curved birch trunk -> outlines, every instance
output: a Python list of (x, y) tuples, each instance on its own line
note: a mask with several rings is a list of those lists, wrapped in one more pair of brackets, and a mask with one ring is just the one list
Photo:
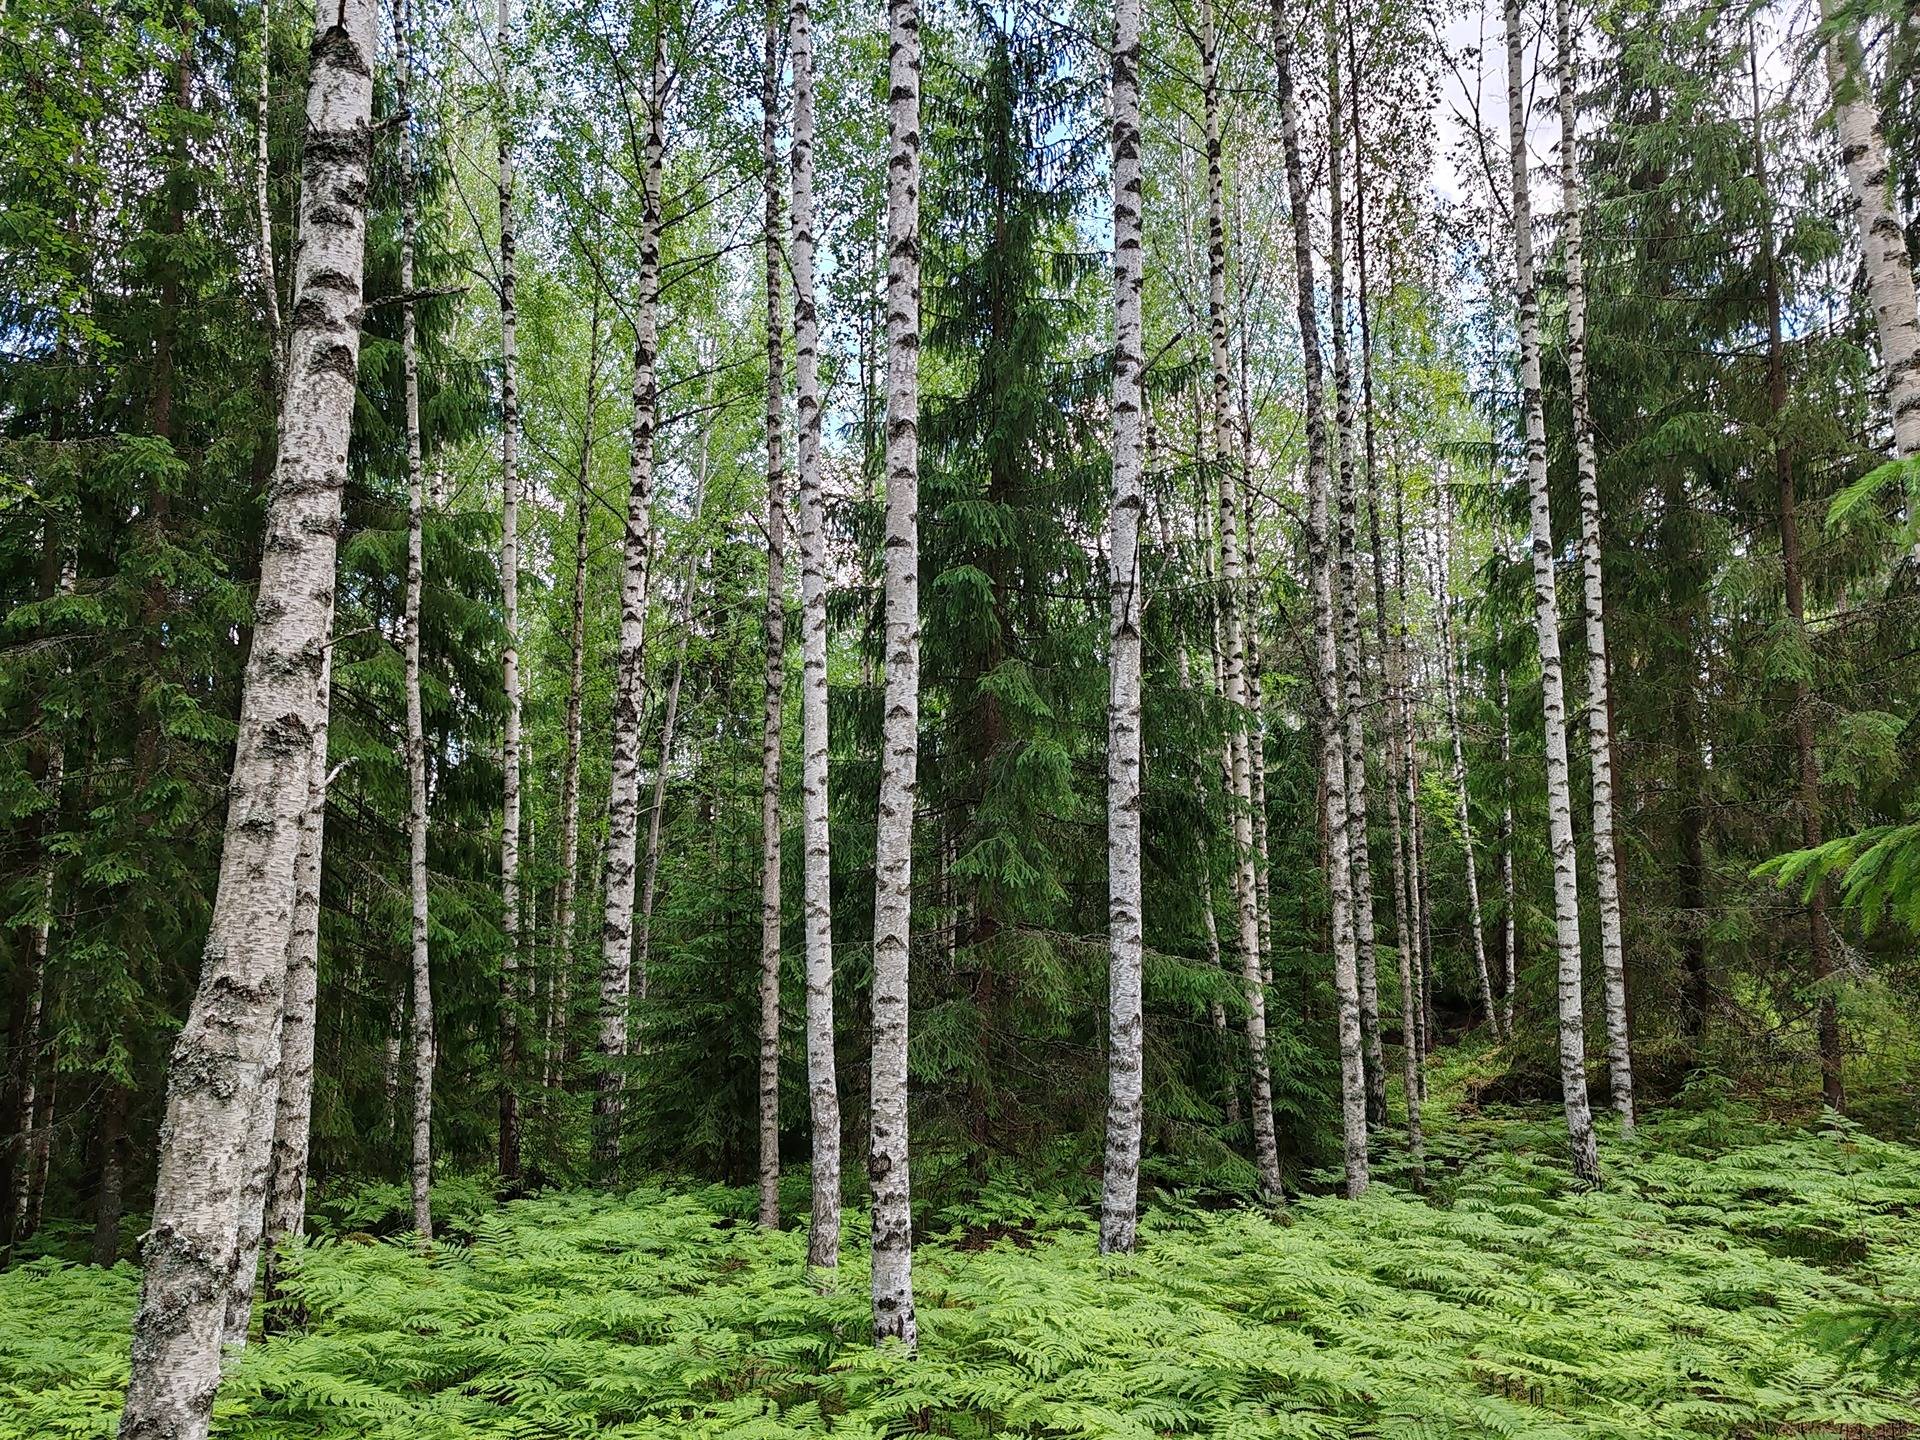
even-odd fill
[(832, 945), (827, 654), (827, 566), (820, 464), (821, 405), (818, 383), (818, 326), (814, 273), (817, 222), (813, 194), (814, 97), (813, 48), (809, 0), (792, 0), (789, 18), (789, 51), (793, 76), (791, 254), (794, 307), (798, 524), (802, 563), (802, 689), (804, 900), (807, 1060), (810, 1115), (812, 1212), (809, 1228), (808, 1265), (824, 1269), (837, 1267), (841, 1189), (841, 1122), (837, 1088)]
[(1256, 860), (1253, 841), (1246, 666), (1241, 610), (1244, 604), (1244, 571), (1239, 529), (1241, 514), (1232, 423), (1231, 377), (1227, 327), (1225, 218), (1216, 20), (1214, 0), (1203, 0), (1200, 14), (1208, 205), (1208, 289), (1209, 351), (1212, 373), (1212, 454), (1218, 475), (1222, 565), (1219, 599), (1224, 657), (1224, 689), (1232, 730), (1230, 805), (1232, 811), (1235, 872), (1236, 943), (1241, 955), (1246, 996), (1255, 1161), (1264, 1197), (1275, 1202), (1283, 1195), (1273, 1114), (1271, 1072), (1266, 1033), (1265, 986), (1259, 941)]
[(1114, 231), (1114, 370), (1112, 388), (1112, 480), (1108, 567), (1110, 650), (1107, 769), (1109, 982), (1108, 1097), (1099, 1247), (1103, 1253), (1129, 1252), (1135, 1247), (1143, 1109), (1141, 766), (1141, 574), (1138, 533), (1145, 505), (1143, 482), (1143, 252), (1139, 71), (1142, 0), (1116, 0), (1111, 80), (1111, 200)]
[(1529, 162), (1523, 101), (1523, 57), (1519, 0), (1505, 0), (1504, 19), (1507, 65), (1513, 236), (1521, 361), (1521, 382), (1531, 520), (1536, 632), (1542, 675), (1550, 847), (1553, 859), (1558, 967), (1559, 1056), (1572, 1168), (1578, 1183), (1590, 1186), (1599, 1182), (1599, 1163), (1586, 1085), (1580, 929), (1566, 738), (1566, 721), (1541, 382), (1539, 303), (1534, 272)]
[(1276, 0), (1271, 17), (1293, 243), (1297, 312), (1302, 348), (1308, 452), (1308, 548), (1316, 642), (1312, 658), (1323, 775), (1327, 784), (1327, 865), (1331, 907), (1342, 1082), (1342, 1123), (1347, 1194), (1357, 1199), (1368, 1186), (1367, 1127), (1357, 948), (1354, 931), (1344, 743), (1339, 720), (1333, 558), (1328, 541), (1329, 444), (1322, 392), (1324, 383), (1314, 293), (1311, 221), (1301, 157), (1299, 110), (1292, 68), (1293, 38), (1284, 2)]
[(311, 807), (311, 755), (328, 706), (319, 686), (330, 645), (339, 523), (357, 371), (376, 11), (363, 0), (329, 0), (317, 10), (310, 74), (287, 393), (280, 406), (280, 452), (269, 503), (253, 638), (241, 704), (219, 883), (195, 1000), (174, 1048), (140, 1305), (135, 1315), (129, 1388), (120, 1423), (123, 1440), (204, 1440), (220, 1375), (220, 1352), (245, 1187), (260, 1150), (258, 1099), (276, 1059), (293, 916), (298, 851)]
[(1623, 1135), (1630, 1136), (1635, 1128), (1632, 1069), (1623, 947), (1623, 918), (1615, 834), (1610, 685), (1603, 590), (1602, 523), (1586, 344), (1587, 309), (1582, 247), (1581, 180), (1575, 130), (1579, 60), (1568, 0), (1555, 0), (1563, 231), (1567, 274), (1568, 364), (1580, 503), (1583, 598), (1588, 677), (1587, 709), (1596, 894), (1604, 977), (1603, 989), (1611, 1098)]
[(1356, 545), (1355, 438), (1346, 313), (1342, 111), (1337, 38), (1330, 9), (1326, 30), (1330, 127), (1328, 154), (1330, 230), (1329, 275), (1338, 465), (1338, 527), (1337, 531), (1338, 643), (1341, 689), (1339, 714), (1345, 742), (1344, 797), (1346, 805), (1352, 892), (1351, 901), (1357, 969), (1367, 1124), (1384, 1125), (1386, 1118), (1386, 1077), (1380, 1033), (1366, 778), (1362, 649)]
[(766, 375), (765, 420), (767, 499), (767, 586), (764, 611), (765, 651), (762, 751), (761, 959), (759, 985), (758, 1113), (759, 1127), (758, 1221), (765, 1229), (779, 1227), (779, 1053), (781, 929), (781, 772), (785, 669), (785, 470), (783, 440), (784, 329), (780, 279), (782, 266), (780, 180), (778, 148), (780, 52), (777, 0), (767, 0), (764, 29), (762, 158), (764, 190), (764, 266), (766, 317)]
[(661, 180), (665, 146), (665, 108), (668, 85), (664, 37), (657, 29), (653, 38), (642, 171), (642, 204), (629, 465), (630, 487), (624, 532), (620, 631), (605, 864), (593, 1159), (602, 1180), (617, 1179), (633, 968), (633, 924), (638, 821), (640, 718), (649, 581), (653, 447), (657, 405), (657, 310), (660, 262)]
[(918, 446), (920, 295), (919, 219), (921, 38), (919, 0), (889, 0), (889, 152), (887, 199), (887, 384), (885, 566), (885, 693), (877, 822), (871, 1072), (872, 1301), (876, 1342), (895, 1338), (911, 1351), (918, 1340), (913, 1296), (908, 1134), (908, 1014), (913, 826), (917, 785), (920, 623), (918, 595)]
[(507, 705), (502, 749), (503, 788), (501, 859), (504, 946), (501, 960), (500, 1019), (499, 1170), (508, 1186), (517, 1183), (520, 1171), (520, 961), (522, 896), (520, 882), (522, 727), (523, 702), (518, 649), (519, 514), (516, 267), (513, 160), (510, 129), (513, 94), (507, 59), (510, 37), (510, 0), (498, 0), (495, 45), (502, 113), (497, 134), (502, 365), (501, 396), (502, 530), (500, 561), (504, 630), (503, 679)]

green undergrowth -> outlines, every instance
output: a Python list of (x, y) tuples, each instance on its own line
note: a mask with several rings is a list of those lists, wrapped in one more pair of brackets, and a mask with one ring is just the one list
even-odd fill
[[(868, 1344), (864, 1236), (853, 1223), (838, 1288), (823, 1294), (803, 1277), (804, 1234), (763, 1234), (744, 1221), (738, 1191), (646, 1189), (623, 1196), (562, 1193), (489, 1208), (476, 1190), (448, 1192), (456, 1239), (423, 1258), (398, 1239), (374, 1238), (399, 1195), (372, 1190), (327, 1211), (331, 1233), (306, 1249), (297, 1282), (309, 1329), (249, 1346), (221, 1394), (215, 1434), (290, 1440), (842, 1435), (1592, 1437), (1819, 1435), (1893, 1437), (1920, 1432), (1913, 1317), (1920, 1312), (1920, 1151), (1835, 1125), (1788, 1128), (1725, 1102), (1677, 1110), (1606, 1150), (1607, 1184), (1595, 1194), (1568, 1190), (1551, 1124), (1456, 1114), (1435, 1141), (1432, 1196), (1381, 1183), (1361, 1202), (1301, 1199), (1276, 1220), (1244, 1209), (1205, 1210), (1163, 1197), (1149, 1209), (1137, 1256), (1102, 1260), (1085, 1210), (1011, 1192), (988, 1195), (915, 1257), (922, 1347), (918, 1360)], [(0, 1438), (108, 1436), (126, 1376), (126, 1333), (138, 1276), (41, 1260), (0, 1276)]]

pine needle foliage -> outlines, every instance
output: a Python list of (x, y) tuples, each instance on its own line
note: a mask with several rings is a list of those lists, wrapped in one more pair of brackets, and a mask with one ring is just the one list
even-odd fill
[[(1840, 1127), (1789, 1132), (1725, 1104), (1661, 1118), (1607, 1155), (1607, 1187), (1584, 1195), (1565, 1186), (1551, 1126), (1483, 1121), (1441, 1138), (1444, 1188), (1427, 1199), (1381, 1184), (1361, 1202), (1301, 1200), (1280, 1223), (1252, 1210), (1210, 1212), (1166, 1196), (1150, 1212), (1137, 1256), (1101, 1258), (1083, 1209), (995, 1187), (934, 1221), (917, 1263), (923, 1329), (918, 1360), (868, 1345), (857, 1232), (839, 1290), (818, 1291), (803, 1277), (804, 1234), (763, 1232), (746, 1222), (751, 1197), (730, 1189), (551, 1195), (463, 1213), (458, 1240), (427, 1255), (369, 1234), (404, 1197), (370, 1192), (324, 1211), (326, 1231), (303, 1252), (294, 1296), (312, 1316), (308, 1331), (250, 1345), (222, 1394), (215, 1432), (227, 1440), (481, 1440), (540, 1437), (1091, 1436), (1669, 1437), (1902, 1434), (1920, 1419), (1909, 1376), (1920, 1254), (1910, 1216), (1920, 1201), (1920, 1151)], [(110, 1436), (126, 1376), (126, 1327), (138, 1276), (41, 1260), (0, 1276), (0, 1438)]]

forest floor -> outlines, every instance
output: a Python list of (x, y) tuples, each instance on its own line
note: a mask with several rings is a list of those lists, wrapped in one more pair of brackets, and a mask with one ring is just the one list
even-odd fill
[[(1208, 1211), (1161, 1199), (1149, 1207), (1136, 1257), (1100, 1259), (1086, 1210), (1004, 1192), (979, 1204), (973, 1225), (928, 1239), (915, 1256), (922, 1353), (916, 1361), (869, 1346), (863, 1236), (853, 1215), (838, 1288), (823, 1294), (803, 1277), (804, 1234), (763, 1234), (744, 1220), (751, 1197), (720, 1188), (556, 1194), (495, 1207), (471, 1184), (441, 1195), (448, 1236), (429, 1258), (371, 1233), (399, 1192), (368, 1191), (306, 1255), (299, 1284), (309, 1328), (248, 1346), (220, 1396), (216, 1436), (435, 1440), (554, 1437), (882, 1435), (1580, 1437), (1823, 1435), (1887, 1440), (1920, 1432), (1920, 1150), (1843, 1129), (1784, 1123), (1720, 1101), (1655, 1117), (1634, 1141), (1607, 1143), (1605, 1188), (1581, 1195), (1564, 1185), (1558, 1135), (1539, 1115), (1496, 1117), (1441, 1105), (1430, 1199), (1381, 1183), (1361, 1201), (1299, 1199), (1276, 1221), (1244, 1209)], [(127, 1372), (127, 1330), (139, 1276), (40, 1259), (0, 1276), (0, 1438), (109, 1437)]]

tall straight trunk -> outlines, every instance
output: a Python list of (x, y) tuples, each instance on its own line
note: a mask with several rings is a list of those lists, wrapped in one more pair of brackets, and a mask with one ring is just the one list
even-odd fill
[[(408, 777), (410, 936), (410, 976), (413, 1020), (413, 1090), (409, 1173), (415, 1242), (423, 1248), (431, 1244), (432, 1088), (436, 1055), (429, 941), (427, 759), (421, 686), (422, 649), (421, 612), (424, 583), (424, 518), (426, 499), (415, 306), (410, 299), (403, 307), (403, 370), (405, 378), (409, 504), (404, 614), (405, 751)], [(402, 164), (402, 290), (410, 294), (414, 288), (416, 156), (408, 127), (409, 142)], [(400, 106), (405, 113), (410, 63), (409, 5), (401, 0), (396, 23)], [(510, 253), (510, 245), (503, 240), (503, 258)], [(503, 204), (503, 224), (510, 212)]]
[(102, 1104), (98, 1143), (99, 1179), (95, 1202), (94, 1226), (89, 1257), (94, 1265), (104, 1268), (114, 1266), (119, 1257), (124, 1199), (126, 1159), (126, 1124), (131, 1091), (116, 1080), (108, 1079)]
[(521, 840), (522, 693), (518, 645), (519, 514), (516, 267), (512, 130), (513, 87), (510, 77), (510, 0), (498, 0), (495, 54), (500, 67), (498, 100), (501, 110), (497, 134), (499, 226), (499, 290), (502, 344), (501, 415), (502, 519), (500, 562), (504, 634), (502, 657), (506, 709), (502, 752), (503, 786), (501, 857), (503, 928), (499, 1006), (500, 1048), (498, 1163), (502, 1179), (511, 1186), (519, 1180), (521, 1136), (519, 1081), (520, 1056)]
[(764, 237), (766, 318), (767, 582), (764, 611), (765, 651), (761, 807), (762, 832), (761, 959), (759, 999), (759, 1167), (758, 1220), (764, 1228), (779, 1226), (779, 1051), (781, 932), (781, 773), (785, 672), (786, 613), (784, 571), (786, 482), (783, 440), (785, 360), (781, 273), (783, 267), (781, 187), (778, 141), (781, 56), (777, 0), (767, 0), (764, 29), (762, 158), (764, 187)]
[(1346, 313), (1343, 114), (1338, 40), (1331, 8), (1326, 29), (1329, 112), (1328, 162), (1330, 227), (1329, 272), (1338, 465), (1337, 581), (1338, 585), (1338, 648), (1341, 690), (1339, 715), (1345, 742), (1343, 798), (1346, 804), (1367, 1124), (1384, 1125), (1386, 1118), (1386, 1077), (1380, 1032), (1366, 777), (1362, 649), (1356, 538), (1356, 449)]
[[(64, 731), (43, 708), (39, 721), (51, 736), (39, 766), (38, 787), (44, 797), (44, 811), (36, 826), (41, 868), (39, 908), (29, 928), (25, 961), (18, 972), (24, 1006), (10, 1059), (17, 1102), (18, 1123), (16, 1136), (0, 1136), (0, 1143), (10, 1147), (6, 1157), (14, 1166), (10, 1185), (0, 1181), (0, 1204), (8, 1204), (7, 1214), (0, 1218), (0, 1242), (11, 1243), (30, 1238), (36, 1224), (36, 1195), (45, 1185), (52, 1121), (52, 1087), (41, 1090), (38, 1079), (42, 1055), (48, 1048), (43, 1035), (48, 1007), (46, 972), (51, 940), (57, 865), (48, 841), (58, 827), (66, 759)], [(70, 595), (77, 584), (77, 556), (61, 545), (54, 521), (48, 520), (39, 593)]]
[(590, 341), (579, 457), (576, 473), (574, 548), (570, 597), (569, 668), (561, 794), (560, 869), (555, 900), (555, 968), (550, 1020), (558, 1029), (557, 1044), (549, 1043), (549, 1087), (563, 1073), (572, 1056), (572, 988), (578, 889), (582, 717), (590, 524), (593, 500), (592, 464), (597, 412), (601, 338), (601, 291), (595, 284), (590, 323)]
[(913, 825), (917, 786), (920, 624), (918, 592), (918, 539), (920, 271), (919, 235), (921, 38), (919, 0), (889, 0), (889, 151), (887, 197), (887, 380), (885, 564), (885, 687), (877, 822), (870, 1098), (870, 1164), (872, 1193), (872, 1301), (876, 1341), (897, 1339), (910, 1350), (918, 1343), (913, 1294), (908, 1135), (908, 1015)]
[(1328, 532), (1330, 454), (1323, 394), (1324, 381), (1315, 298), (1311, 218), (1301, 157), (1299, 113), (1292, 66), (1294, 38), (1284, 0), (1274, 0), (1272, 27), (1294, 257), (1297, 314), (1302, 346), (1309, 499), (1308, 541), (1315, 637), (1313, 664), (1322, 777), (1327, 787), (1327, 856), (1342, 1085), (1342, 1121), (1347, 1195), (1357, 1199), (1368, 1186), (1366, 1083), (1360, 1015), (1360, 990), (1354, 916), (1343, 732), (1340, 722), (1334, 563)]
[(810, 1117), (812, 1213), (809, 1227), (808, 1264), (812, 1267), (837, 1267), (841, 1193), (840, 1120), (835, 1050), (829, 786), (827, 568), (820, 461), (821, 404), (818, 381), (818, 322), (814, 274), (817, 223), (813, 192), (814, 82), (810, 0), (792, 0), (789, 17), (789, 50), (793, 79), (791, 158), (792, 191), (790, 264), (794, 294), (796, 461), (799, 501), (798, 526), (802, 565), (802, 714), (806, 1043)]
[(1143, 247), (1139, 70), (1142, 0), (1116, 0), (1111, 82), (1111, 209), (1114, 231), (1114, 280), (1112, 418), (1113, 461), (1108, 550), (1110, 653), (1107, 768), (1109, 985), (1108, 1092), (1100, 1238), (1101, 1253), (1130, 1252), (1135, 1245), (1143, 1108), (1141, 766), (1142, 670), (1140, 524), (1144, 510), (1143, 395), (1144, 344), (1142, 323)]
[(134, 1323), (129, 1389), (119, 1428), (124, 1440), (204, 1440), (218, 1383), (229, 1274), (235, 1256), (259, 1094), (276, 1055), (293, 918), (296, 860), (309, 807), (313, 735), (323, 725), (326, 701), (317, 683), (331, 641), (338, 528), (357, 371), (373, 70), (375, 8), (361, 0), (330, 0), (318, 9), (311, 65), (287, 393), (280, 406), (280, 442), (236, 742), (220, 876), (195, 1000), (174, 1047), (141, 1299)]
[(1611, 1098), (1624, 1136), (1633, 1134), (1635, 1119), (1623, 941), (1623, 918), (1615, 839), (1613, 750), (1602, 566), (1602, 526), (1593, 417), (1586, 352), (1587, 309), (1582, 247), (1581, 178), (1576, 132), (1579, 59), (1569, 0), (1554, 0), (1557, 36), (1562, 229), (1565, 249), (1568, 326), (1568, 363), (1580, 502), (1583, 601), (1588, 668), (1588, 730), (1596, 894), (1604, 977), (1603, 989)]
[(255, 75), (255, 145), (253, 161), (253, 179), (262, 301), (269, 349), (269, 374), (277, 396), (283, 380), (283, 324), (279, 305), (270, 196), (270, 76), (273, 26), (271, 0), (259, 0), (259, 50)]
[(1486, 952), (1467, 768), (1460, 715), (1457, 641), (1452, 629), (1452, 587), (1450, 555), (1455, 537), (1451, 501), (1444, 482), (1437, 500), (1438, 525), (1433, 544), (1433, 579), (1439, 647), (1439, 665), (1451, 744), (1456, 816), (1460, 831), (1471, 940), (1477, 985), (1489, 1030), (1498, 1039), (1503, 1033), (1494, 995)]
[(1905, 460), (1920, 453), (1920, 326), (1912, 266), (1891, 195), (1891, 169), (1861, 45), (1850, 20), (1839, 19), (1840, 0), (1821, 0), (1822, 21), (1836, 28), (1823, 48), (1833, 99), (1833, 117), (1863, 256), (1868, 295), (1874, 312), (1897, 457)]
[(1407, 947), (1415, 1004), (1411, 1019), (1420, 1097), (1426, 1096), (1426, 1061), (1431, 1051), (1432, 1028), (1428, 1011), (1426, 979), (1430, 936), (1425, 906), (1426, 889), (1419, 800), (1420, 749), (1415, 720), (1415, 679), (1407, 595), (1407, 548), (1405, 528), (1405, 480), (1397, 476), (1394, 491), (1394, 582), (1397, 623), (1393, 646), (1399, 673), (1399, 718), (1402, 758), (1401, 792), (1407, 858), (1406, 899), (1409, 924)]
[[(265, 1250), (265, 1294), (270, 1304), (277, 1300), (288, 1257), (286, 1251), (303, 1233), (310, 1138), (318, 994), (318, 959), (325, 808), (328, 784), (328, 726), (321, 724), (313, 737), (307, 815), (296, 859), (293, 922), (288, 954), (276, 1084), (269, 1113), (272, 1117), (263, 1182), (260, 1229), (253, 1233), (251, 1200), (245, 1210), (235, 1270), (236, 1288), (229, 1302), (229, 1343), (245, 1341), (257, 1251)], [(331, 685), (330, 648), (318, 683), (323, 694)], [(263, 1316), (263, 1328), (276, 1324), (275, 1315)]]
[(1512, 802), (1511, 769), (1510, 680), (1503, 660), (1499, 675), (1498, 690), (1501, 729), (1500, 746), (1503, 803), (1501, 827), (1500, 867), (1503, 902), (1503, 940), (1502, 957), (1504, 976), (1502, 999), (1502, 1027), (1510, 1037), (1513, 1031), (1513, 1015), (1517, 983), (1517, 925), (1514, 856), (1515, 832)]
[(1237, 947), (1241, 953), (1246, 997), (1255, 1162), (1263, 1195), (1271, 1202), (1281, 1198), (1282, 1186), (1273, 1113), (1271, 1072), (1266, 1029), (1265, 986), (1259, 942), (1256, 861), (1253, 843), (1245, 651), (1241, 616), (1245, 597), (1236, 457), (1233, 433), (1226, 291), (1226, 249), (1217, 22), (1213, 0), (1201, 4), (1201, 47), (1208, 197), (1208, 291), (1209, 351), (1212, 373), (1212, 456), (1218, 476), (1222, 575), (1217, 591), (1224, 653), (1224, 689), (1232, 735), (1230, 802), (1233, 832)]
[(1251, 708), (1247, 743), (1254, 864), (1257, 936), (1263, 985), (1272, 985), (1271, 857), (1268, 828), (1265, 749), (1267, 731), (1262, 688), (1263, 671), (1259, 618), (1259, 590), (1250, 560), (1255, 552), (1251, 498), (1252, 485), (1247, 438), (1243, 428), (1240, 462), (1243, 555), (1249, 559), (1243, 603), (1246, 662), (1245, 682)]
[(619, 1163), (633, 958), (632, 953), (644, 649), (649, 580), (653, 446), (657, 404), (657, 309), (660, 262), (661, 190), (668, 83), (664, 36), (657, 28), (653, 37), (647, 104), (647, 131), (641, 159), (642, 204), (629, 466), (630, 488), (624, 533), (620, 631), (605, 864), (593, 1155), (595, 1167), (604, 1180), (616, 1179)]
[(1530, 499), (1536, 630), (1542, 677), (1550, 845), (1553, 861), (1558, 967), (1559, 1057), (1572, 1169), (1579, 1184), (1598, 1184), (1600, 1168), (1586, 1086), (1581, 944), (1555, 567), (1555, 546), (1550, 515), (1541, 378), (1539, 302), (1534, 273), (1530, 180), (1524, 105), (1523, 43), (1519, 0), (1505, 0), (1509, 129), (1512, 175), (1512, 219), (1527, 470)]
[(1409, 1144), (1417, 1184), (1424, 1182), (1424, 1138), (1420, 1105), (1420, 1066), (1416, 1032), (1408, 889), (1409, 869), (1401, 800), (1406, 762), (1399, 646), (1390, 642), (1385, 553), (1380, 515), (1380, 475), (1377, 462), (1372, 359), (1373, 354), (1366, 218), (1366, 139), (1362, 121), (1357, 38), (1350, 11), (1347, 33), (1350, 81), (1348, 89), (1354, 153), (1355, 247), (1360, 355), (1362, 449), (1369, 530), (1375, 641), (1384, 709), (1387, 805), (1391, 848), (1396, 957), (1403, 1029), (1402, 1057)]
[[(1772, 195), (1760, 104), (1757, 54), (1750, 26), (1749, 49), (1755, 177), (1762, 196), (1761, 240), (1765, 250), (1765, 293), (1767, 309), (1769, 406), (1775, 431), (1772, 439), (1785, 602), (1802, 648), (1812, 654), (1806, 617), (1804, 573), (1793, 449), (1784, 431), (1788, 392)], [(1836, 1002), (1829, 986), (1835, 971), (1827, 929), (1827, 891), (1823, 883), (1808, 895), (1808, 942), (1815, 980), (1823, 987), (1818, 1003), (1817, 1031), (1824, 1103), (1838, 1112), (1846, 1106), (1842, 1040)], [(1799, 819), (1802, 847), (1812, 849), (1823, 843), (1822, 804), (1810, 681), (1802, 674), (1792, 686)]]

